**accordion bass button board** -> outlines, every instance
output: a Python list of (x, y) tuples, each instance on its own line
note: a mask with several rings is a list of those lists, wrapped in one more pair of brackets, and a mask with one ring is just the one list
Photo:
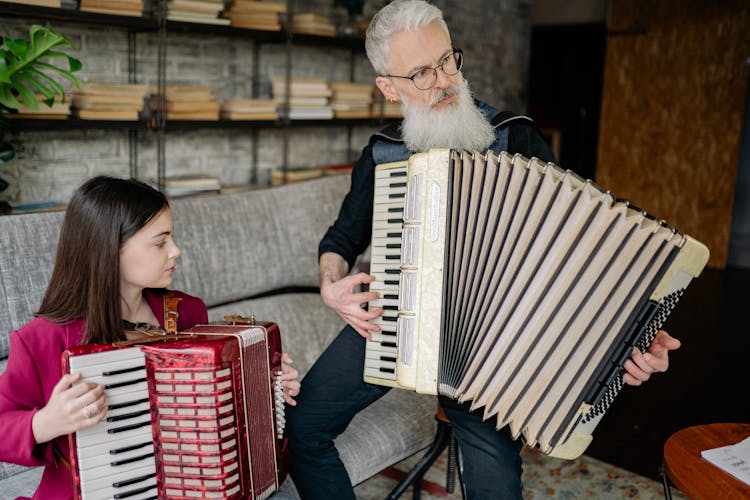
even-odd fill
[[(579, 456), (590, 442), (595, 427), (622, 387), (622, 366), (634, 348), (647, 349), (689, 282), (700, 274), (708, 259), (708, 249), (701, 243), (558, 165), (503, 152), (482, 154), (447, 150), (435, 150), (413, 155), (408, 161), (376, 167), (372, 252), (376, 289), (398, 277), (398, 309), (387, 309), (381, 321), (396, 325), (394, 350), (389, 329), (388, 356), (395, 352), (395, 372), (389, 363), (386, 377), (367, 367), (382, 343), (382, 336), (367, 343), (366, 381), (451, 397), (484, 411), (484, 419), (494, 419), (498, 428), (509, 426), (511, 434), (551, 455), (568, 459)], [(399, 270), (393, 266), (397, 253), (381, 244), (383, 211), (378, 207), (392, 189), (388, 171), (406, 171), (402, 224), (387, 217), (389, 234), (401, 233)], [(385, 305), (383, 297), (369, 307)], [(381, 293), (393, 297), (393, 288)]]

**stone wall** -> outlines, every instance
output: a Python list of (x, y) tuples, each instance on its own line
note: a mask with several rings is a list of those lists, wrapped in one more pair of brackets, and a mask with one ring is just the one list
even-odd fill
[[(464, 72), (476, 96), (500, 107), (520, 112), (525, 110), (530, 34), (530, 0), (444, 0), (436, 3), (444, 12), (456, 45), (464, 49), (466, 62)], [(100, 174), (129, 176), (129, 140), (127, 130), (22, 131), (11, 139), (20, 147), (16, 159), (0, 166), (0, 176), (12, 184), (0, 197), (14, 205), (44, 201), (66, 201), (73, 190), (87, 178)], [(166, 140), (166, 172), (167, 176), (200, 173), (218, 176), (224, 185), (248, 184), (256, 171), (258, 183), (269, 183), (271, 169), (281, 167), (284, 130), (269, 128), (256, 132), (241, 128), (186, 130), (167, 131)], [(215, 85), (217, 97), (251, 97), (253, 77), (253, 40), (241, 37), (169, 32), (167, 39), (167, 78), (169, 84)], [(12, 37), (26, 36), (30, 25), (36, 23), (52, 27), (73, 41), (76, 50), (68, 52), (83, 62), (83, 70), (79, 74), (81, 81), (128, 82), (127, 30), (123, 28), (3, 16), (0, 11), (0, 34)], [(341, 164), (355, 159), (374, 128), (367, 126), (353, 127), (350, 143), (347, 127), (296, 127), (289, 132), (289, 167)], [(349, 80), (351, 55), (349, 48), (297, 45), (293, 48), (292, 75), (322, 77), (332, 80)], [(260, 44), (259, 49), (259, 97), (270, 98), (270, 80), (273, 75), (285, 75), (286, 53), (284, 44)], [(157, 35), (144, 32), (136, 35), (136, 77), (138, 83), (155, 84), (157, 77)], [(139, 131), (137, 177), (151, 181), (156, 177), (157, 145), (155, 132)], [(375, 76), (363, 52), (354, 56), (354, 81), (371, 83)], [(333, 12), (333, 1), (296, 1), (296, 11)], [(379, 0), (365, 3), (364, 14), (370, 15), (386, 2)], [(255, 135), (258, 142), (258, 165), (251, 164)]]

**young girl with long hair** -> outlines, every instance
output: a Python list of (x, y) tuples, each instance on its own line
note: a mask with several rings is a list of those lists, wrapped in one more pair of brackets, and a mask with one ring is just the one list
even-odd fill
[[(7, 367), (0, 379), (0, 460), (27, 466), (45, 465), (43, 476), (33, 498), (48, 499), (72, 498), (72, 478), (65, 461), (69, 452), (67, 434), (95, 425), (107, 415), (107, 403), (103, 386), (91, 383), (78, 383), (80, 375), (61, 375), (61, 353), (70, 347), (90, 343), (104, 344), (132, 339), (137, 336), (130, 328), (133, 324), (144, 323), (163, 327), (164, 315), (163, 297), (171, 283), (180, 251), (173, 239), (173, 223), (167, 200), (162, 193), (139, 181), (99, 176), (86, 181), (71, 197), (61, 229), (54, 269), (36, 319), (10, 334), (10, 352)], [(178, 299), (178, 331), (208, 321), (206, 306), (201, 299), (173, 290), (172, 295)], [(284, 353), (282, 383), (286, 402), (293, 405), (300, 388), (297, 370), (290, 366), (291, 359)]]

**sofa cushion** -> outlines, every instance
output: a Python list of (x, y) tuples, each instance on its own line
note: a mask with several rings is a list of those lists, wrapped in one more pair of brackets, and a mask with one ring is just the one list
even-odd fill
[(419, 394), (399, 389), (392, 389), (383, 397), (355, 416), (346, 431), (337, 438), (336, 443), (337, 449), (354, 485), (358, 484), (383, 469), (427, 447), (433, 440), (436, 429), (435, 415), (437, 406), (437, 399), (433, 396)]
[(175, 224), (175, 239), (183, 252), (178, 264), (173, 287), (201, 297), (209, 307), (285, 287), (318, 285), (317, 245), (329, 225), (335, 220), (340, 203), (348, 189), (349, 181), (347, 176), (331, 176), (273, 188), (227, 195), (174, 200), (171, 205)]
[(33, 319), (33, 313), (38, 309), (51, 274), (55, 258), (59, 232), (63, 217), (62, 212), (53, 212), (0, 217), (0, 358), (7, 358), (9, 346), (8, 334)]

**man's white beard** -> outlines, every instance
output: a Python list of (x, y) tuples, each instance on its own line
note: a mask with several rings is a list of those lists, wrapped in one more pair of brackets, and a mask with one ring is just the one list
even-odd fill
[[(432, 102), (426, 106), (411, 103), (401, 95), (404, 118), (401, 127), (402, 136), (406, 146), (413, 151), (426, 151), (432, 148), (446, 148), (472, 151), (481, 151), (487, 148), (493, 143), (495, 136), (493, 128), (473, 101), (467, 82), (462, 75), (457, 86), (445, 89), (434, 97)], [(445, 97), (457, 93), (457, 100), (443, 108), (434, 108), (433, 105)]]

